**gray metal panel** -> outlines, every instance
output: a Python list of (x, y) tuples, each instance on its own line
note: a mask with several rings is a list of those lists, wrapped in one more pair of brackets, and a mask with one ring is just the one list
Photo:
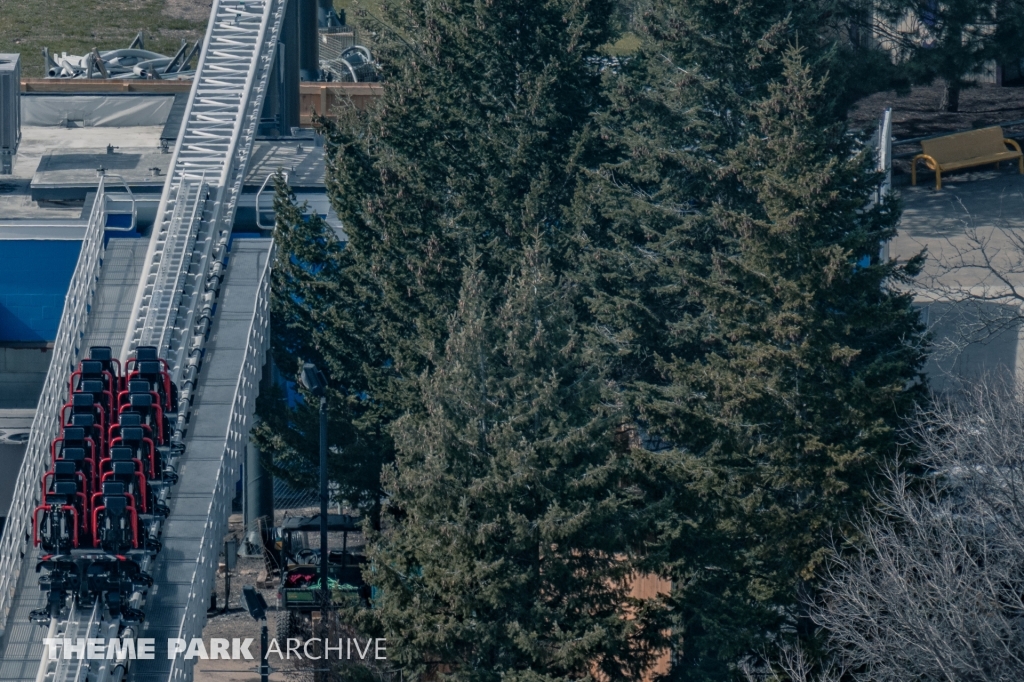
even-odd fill
[(158, 562), (155, 569), (152, 573), (155, 583), (162, 584), (190, 584), (195, 568), (194, 561), (174, 560), (164, 557), (162, 561)]
[(145, 239), (120, 238), (109, 240), (103, 260), (99, 286), (93, 300), (89, 321), (83, 344), (84, 349), (93, 346), (110, 346), (117, 352), (127, 331), (131, 308), (141, 276), (148, 244)]
[[(261, 282), (261, 275), (270, 251), (270, 239), (235, 240), (220, 298), (193, 407), (184, 454), (179, 464), (179, 482), (172, 490), (171, 513), (165, 523), (162, 538), (163, 546), (152, 569), (155, 584), (146, 600), (147, 625), (143, 635), (163, 641), (167, 638), (184, 636), (189, 597), (209, 601), (208, 591), (215, 566), (202, 563), (201, 550), (208, 527), (226, 529), (227, 513), (213, 505), (218, 486), (228, 472), (221, 472), (235, 402)], [(158, 655), (155, 660), (137, 661), (130, 674), (132, 682), (167, 681), (173, 663)], [(192, 590), (206, 587), (207, 593), (192, 595)], [(203, 578), (197, 586), (193, 576)], [(221, 519), (207, 514), (220, 514)]]
[(217, 429), (214, 425), (218, 416), (223, 418), (223, 410), (218, 413), (208, 409), (204, 415), (210, 420), (199, 425), (194, 425), (190, 430), (188, 436), (192, 444), (191, 461), (204, 460), (211, 460), (220, 461), (223, 436), (218, 436), (213, 433)]
[[(211, 481), (218, 474), (220, 467), (220, 461), (216, 461), (211, 459), (188, 460), (179, 471), (179, 475), (186, 476), (202, 481), (203, 480)], [(207, 508), (210, 502), (210, 498), (206, 498), (206, 503), (202, 505)], [(202, 500), (196, 500), (201, 504)]]
[(80, 241), (86, 236), (87, 221), (74, 219), (41, 221), (27, 220), (6, 220), (0, 219), (0, 240), (57, 240)]
[(0, 651), (0, 680), (6, 682), (35, 681), (40, 659), (43, 652), (42, 640), (46, 633), (46, 629), (31, 623), (28, 618), (31, 611), (45, 606), (45, 595), (35, 586), (38, 577), (34, 569), (39, 555), (37, 548), (33, 548), (25, 556), (19, 582), (9, 618), (9, 625), (4, 637), (3, 647)]
[(6, 152), (11, 153), (16, 152), (21, 135), (20, 94), (20, 54), (0, 53), (0, 153)]
[[(223, 436), (217, 423), (217, 416), (224, 416), (230, 413), (230, 409), (224, 404), (209, 404), (204, 405), (204, 414), (210, 418), (206, 421), (190, 424), (189, 431), (190, 437), (196, 441), (196, 451), (215, 449), (221, 444), (218, 439), (222, 440)], [(213, 385), (211, 393), (222, 399), (226, 397), (223, 392), (217, 391), (217, 387)], [(208, 453), (219, 458), (220, 452), (212, 451)], [(202, 458), (202, 452), (196, 452)], [(204, 389), (208, 387), (204, 384)]]

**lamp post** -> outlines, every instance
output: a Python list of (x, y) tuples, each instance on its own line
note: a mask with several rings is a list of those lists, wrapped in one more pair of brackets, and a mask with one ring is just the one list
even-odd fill
[(252, 585), (244, 585), (243, 590), (243, 600), (250, 614), (257, 622), (264, 621), (261, 630), (261, 649), (260, 664), (257, 670), (260, 675), (261, 682), (268, 682), (271, 671), (268, 662), (268, 629), (266, 625), (266, 614), (268, 606), (262, 595)]
[(327, 404), (325, 392), (326, 381), (323, 375), (313, 363), (305, 363), (301, 369), (300, 380), (303, 387), (313, 395), (319, 397), (319, 456), (320, 490), (320, 554), (322, 611), (321, 618), (326, 618), (326, 610), (330, 603), (330, 593), (328, 583), (328, 537), (327, 533), (328, 523), (327, 511), (328, 507), (327, 462)]

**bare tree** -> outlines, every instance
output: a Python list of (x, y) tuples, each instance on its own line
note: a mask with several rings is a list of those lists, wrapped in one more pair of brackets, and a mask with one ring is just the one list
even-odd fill
[(911, 465), (892, 468), (888, 490), (878, 496), (878, 511), (865, 521), (852, 549), (833, 558), (822, 601), (815, 609), (815, 620), (823, 627), (844, 663), (856, 671), (854, 679), (876, 682), (938, 681), (959, 682), (1005, 682), (1024, 679), (1024, 387), (1005, 387), (981, 384), (919, 418), (914, 434), (921, 457)]
[(740, 668), (747, 682), (840, 682), (846, 678), (848, 671), (846, 662), (841, 655), (826, 656), (823, 660), (816, 660), (797, 645), (788, 642), (780, 645), (775, 652), (756, 661), (747, 661), (740, 664)]
[(867, 24), (864, 28), (871, 33), (879, 44), (889, 51), (916, 82), (930, 82), (937, 77), (945, 84), (940, 110), (958, 113), (961, 90), (976, 84), (975, 80), (992, 60), (1011, 62), (1021, 57), (1021, 46), (1017, 34), (1024, 19), (1024, 4), (1018, 0), (875, 0), (870, 4), (871, 10), (863, 15)]

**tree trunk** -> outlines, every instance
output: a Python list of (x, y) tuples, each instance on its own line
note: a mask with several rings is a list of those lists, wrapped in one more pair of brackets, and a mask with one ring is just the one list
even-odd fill
[(381, 528), (381, 514), (382, 510), (381, 495), (377, 494), (375, 501), (371, 509), (370, 514), (371, 527), (375, 532), (380, 532)]
[(958, 81), (946, 81), (941, 104), (940, 105), (940, 110), (951, 113), (955, 113), (959, 112), (960, 95), (962, 88), (962, 84)]

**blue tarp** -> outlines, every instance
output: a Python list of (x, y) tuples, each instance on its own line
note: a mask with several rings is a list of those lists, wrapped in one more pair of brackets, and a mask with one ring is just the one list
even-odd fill
[(51, 342), (55, 340), (67, 292), (77, 261), (81, 246), (81, 241), (65, 240), (0, 240), (0, 342)]

